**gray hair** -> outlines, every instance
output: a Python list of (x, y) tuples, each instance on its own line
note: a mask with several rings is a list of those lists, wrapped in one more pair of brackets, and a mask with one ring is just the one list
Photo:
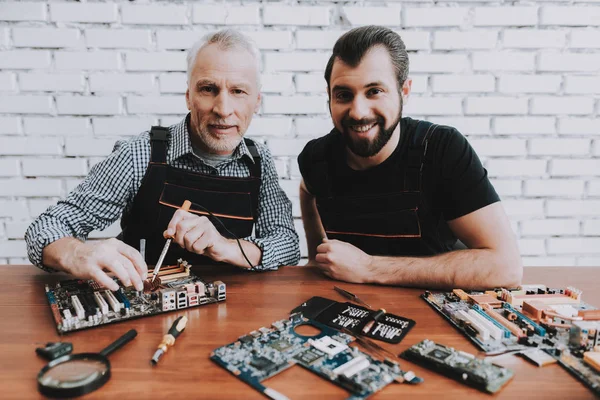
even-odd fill
[(257, 64), (257, 82), (259, 89), (261, 84), (260, 82), (261, 56), (257, 46), (253, 40), (247, 36), (233, 29), (224, 29), (216, 32), (207, 34), (195, 43), (189, 50), (187, 56), (187, 78), (189, 83), (191, 76), (192, 70), (196, 62), (197, 55), (202, 49), (211, 44), (217, 44), (221, 49), (226, 50), (237, 48), (241, 48), (248, 51), (255, 59)]

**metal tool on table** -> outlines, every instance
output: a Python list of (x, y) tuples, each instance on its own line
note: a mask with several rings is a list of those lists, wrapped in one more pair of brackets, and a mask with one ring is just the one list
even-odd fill
[(336, 286), (334, 286), (334, 290), (335, 290), (340, 294), (346, 298), (363, 305), (370, 309), (372, 309), (372, 307), (357, 296), (356, 295), (341, 288)]
[[(386, 313), (385, 309), (381, 308), (372, 315), (369, 320), (364, 326), (361, 331), (364, 335), (368, 334), (373, 327)], [(334, 289), (343, 296), (357, 303), (361, 304), (365, 306), (371, 310), (374, 310), (370, 305), (365, 302), (356, 295), (334, 285)]]
[(70, 398), (80, 396), (91, 392), (101, 387), (110, 379), (111, 373), (111, 366), (107, 356), (120, 348), (137, 336), (137, 331), (132, 329), (105, 348), (99, 353), (85, 353), (65, 355), (52, 361), (42, 368), (37, 377), (38, 389), (43, 395), (50, 397)]
[[(160, 269), (173, 238), (171, 237), (169, 238), (168, 238), (163, 249), (161, 253), (158, 261), (154, 268), (153, 274), (151, 282), (154, 282), (155, 279), (158, 275)], [(191, 202), (189, 200), (185, 200), (181, 208), (180, 209), (187, 211), (189, 211), (191, 206)]]
[(164, 336), (162, 341), (159, 345), (157, 350), (154, 354), (151, 360), (152, 365), (156, 365), (163, 354), (167, 352), (168, 347), (173, 346), (177, 337), (182, 333), (186, 326), (187, 322), (187, 316), (181, 316), (176, 319), (173, 323), (167, 334)]

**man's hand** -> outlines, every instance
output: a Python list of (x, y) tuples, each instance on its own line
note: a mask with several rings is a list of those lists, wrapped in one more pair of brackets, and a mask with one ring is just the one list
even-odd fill
[[(64, 238), (73, 240), (65, 241), (63, 269), (78, 278), (87, 279), (92, 279), (107, 288), (114, 291), (119, 289), (118, 284), (105, 272), (111, 272), (126, 286), (133, 286), (138, 290), (143, 290), (143, 281), (147, 276), (147, 266), (141, 255), (137, 250), (121, 241), (115, 238), (93, 242), (83, 242), (70, 238)], [(61, 246), (62, 239), (49, 245), (46, 249), (52, 251), (51, 247), (55, 245)]]
[(239, 251), (234, 245), (232, 249), (232, 242), (221, 235), (207, 217), (197, 215), (180, 209), (175, 212), (169, 224), (167, 229), (164, 233), (165, 238), (173, 237), (173, 241), (190, 252), (207, 256), (216, 261), (224, 261), (229, 253), (233, 251)]
[(353, 283), (367, 283), (372, 281), (372, 273), (371, 269), (372, 261), (372, 257), (356, 247), (346, 242), (335, 240), (323, 239), (323, 243), (317, 247), (317, 253), (315, 259), (316, 265), (328, 276), (334, 279), (341, 280)]

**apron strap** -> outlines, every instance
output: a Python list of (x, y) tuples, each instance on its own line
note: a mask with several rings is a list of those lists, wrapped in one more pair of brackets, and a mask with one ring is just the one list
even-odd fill
[(254, 162), (249, 162), (247, 163), (252, 177), (261, 178), (262, 171), (261, 170), (261, 157), (254, 141), (248, 138), (244, 138), (245, 143), (249, 151), (252, 156)]
[(151, 157), (150, 162), (155, 163), (166, 164), (167, 146), (170, 135), (169, 129), (165, 127), (157, 126), (152, 126), (150, 132)]
[(434, 131), (439, 126), (430, 122), (421, 120), (417, 124), (415, 131), (410, 139), (407, 158), (406, 169), (404, 180), (404, 190), (417, 191), (422, 191), (422, 174), (426, 163), (427, 165), (430, 161), (427, 156), (429, 141)]

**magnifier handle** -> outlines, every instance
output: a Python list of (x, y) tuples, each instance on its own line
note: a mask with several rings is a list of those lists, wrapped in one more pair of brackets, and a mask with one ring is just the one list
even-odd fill
[(134, 329), (132, 329), (126, 333), (108, 346), (99, 353), (106, 357), (126, 344), (137, 336), (137, 331)]

